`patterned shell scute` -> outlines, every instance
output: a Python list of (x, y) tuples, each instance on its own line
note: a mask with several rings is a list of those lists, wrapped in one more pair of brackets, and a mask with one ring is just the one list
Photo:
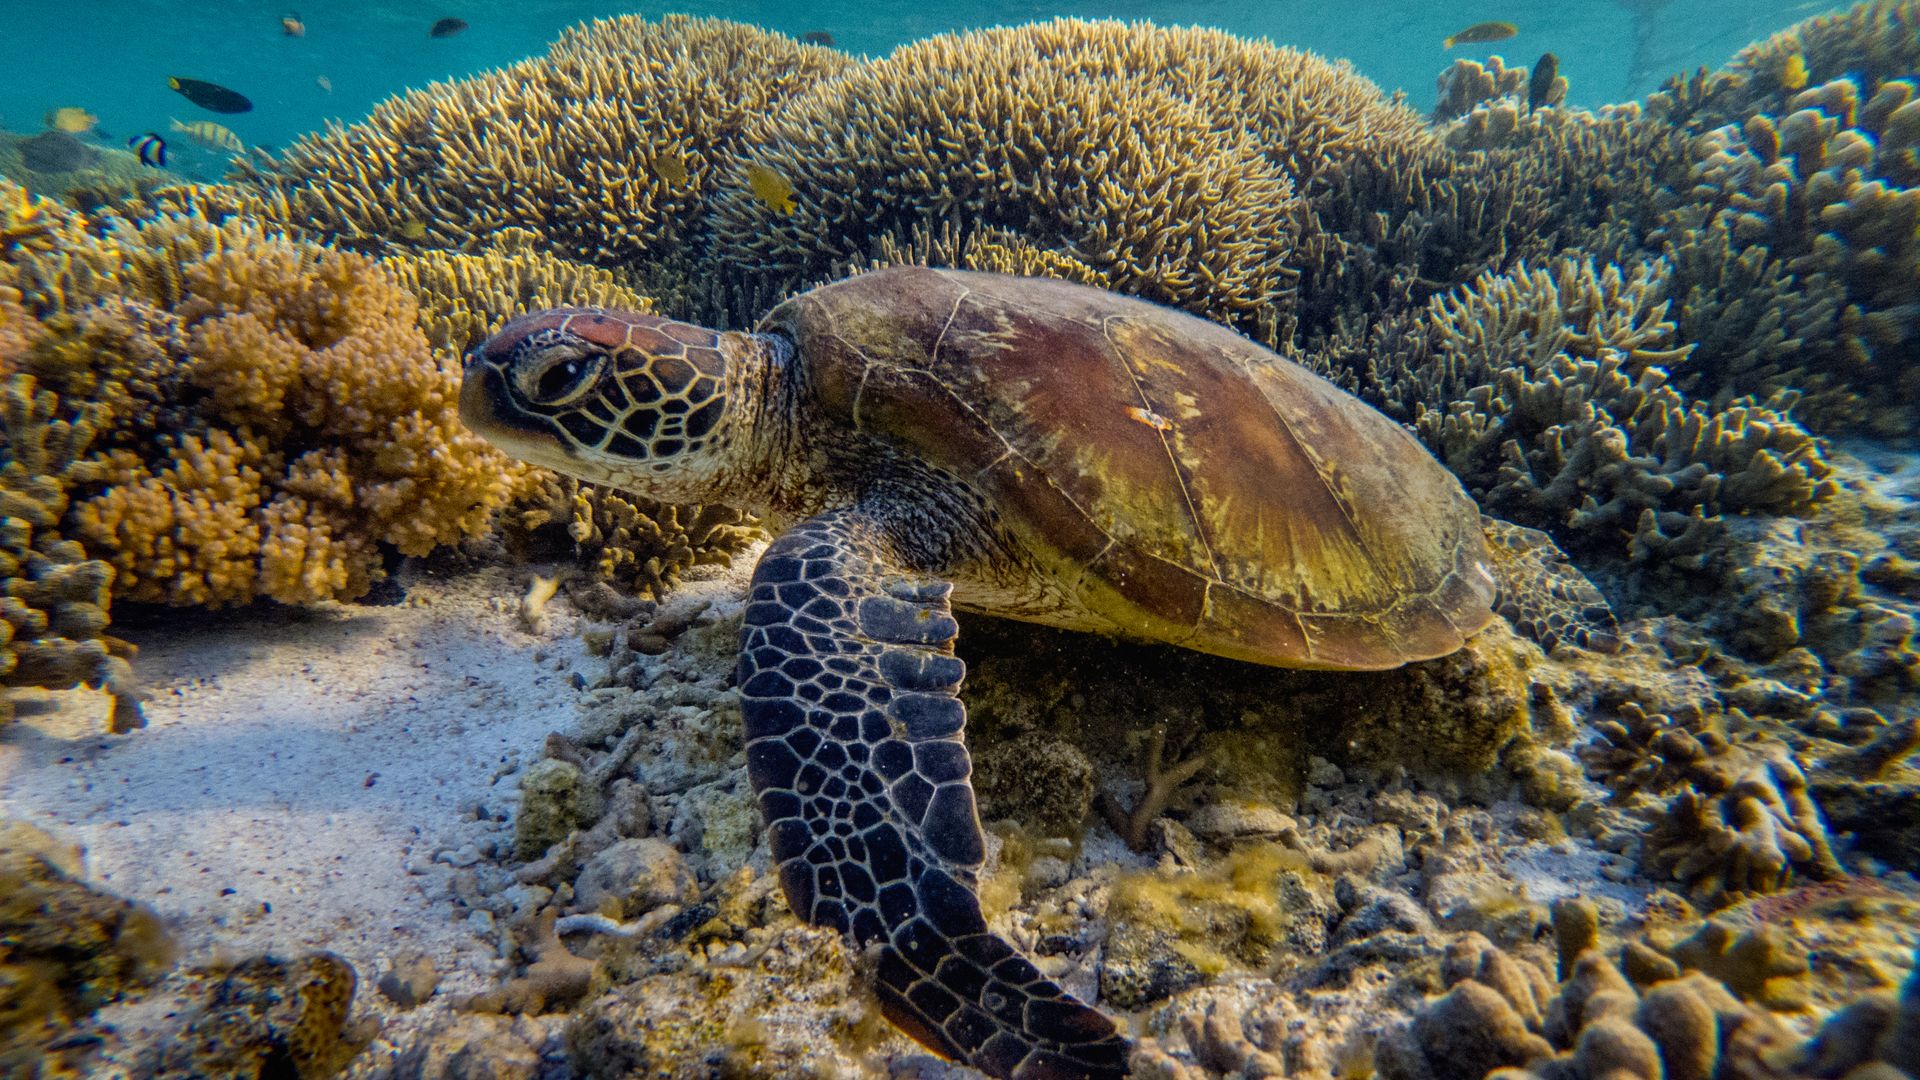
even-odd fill
[(1010, 526), (1165, 625), (1146, 627), (1152, 637), (1263, 662), (1329, 668), (1379, 668), (1450, 652), (1488, 620), (1492, 593), (1477, 510), (1450, 474), (1398, 425), (1320, 378), (1220, 326), (1168, 308), (1065, 282), (910, 267), (868, 273), (798, 297), (768, 317), (801, 342), (824, 407), (845, 407), (856, 428), (896, 441), (986, 491)]

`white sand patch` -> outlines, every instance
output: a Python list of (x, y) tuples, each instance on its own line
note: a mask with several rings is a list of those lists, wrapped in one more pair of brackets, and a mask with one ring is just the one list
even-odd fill
[(517, 765), (537, 759), (546, 733), (573, 727), (576, 697), (570, 671), (597, 676), (601, 662), (583, 659), (576, 616), (565, 602), (552, 604), (538, 636), (524, 630), (516, 613), (521, 589), (507, 572), (492, 571), (454, 579), (409, 579), (409, 599), (396, 607), (335, 606), (316, 611), (256, 610), (213, 616), (182, 613), (177, 623), (121, 631), (142, 648), (135, 668), (152, 691), (148, 728), (122, 736), (104, 735), (104, 698), (87, 692), (30, 695), (17, 722), (0, 728), (0, 817), (23, 818), (85, 847), (89, 876), (116, 892), (154, 905), (179, 939), (186, 963), (328, 949), (352, 962), (362, 982), (355, 1009), (385, 1006), (372, 983), (394, 957), (424, 951), (442, 974), (442, 995), (482, 990), (499, 965), (495, 942), (449, 895), (450, 862), (468, 862), (510, 841), (510, 823), (498, 820)]

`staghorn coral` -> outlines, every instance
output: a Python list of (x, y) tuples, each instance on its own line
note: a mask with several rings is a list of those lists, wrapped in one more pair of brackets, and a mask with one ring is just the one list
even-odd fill
[(1368, 156), (1355, 157), (1322, 175), (1305, 191), (1311, 214), (1294, 256), (1301, 272), (1295, 309), (1276, 318), (1273, 338), (1316, 349), (1382, 319), (1417, 309), (1432, 298), (1488, 272), (1507, 272), (1523, 261), (1543, 261), (1571, 247), (1612, 254), (1639, 249), (1662, 222), (1674, 185), (1683, 186), (1691, 159), (1685, 135), (1668, 125), (1622, 111), (1600, 114), (1563, 108), (1525, 112), (1505, 100), (1418, 143), (1384, 143)]
[(1727, 124), (1739, 124), (1755, 114), (1780, 112), (1803, 87), (1786, 77), (1791, 58), (1802, 60), (1806, 84), (1817, 85), (1846, 76), (1860, 80), (1861, 91), (1871, 97), (1888, 81), (1909, 78), (1920, 69), (1920, 6), (1914, 0), (1865, 0), (1844, 11), (1809, 18), (1743, 50), (1723, 70), (1675, 76), (1646, 102), (1650, 112), (1696, 133)]
[[(1281, 300), (1291, 282), (1284, 264), (1298, 229), (1298, 187), (1379, 145), (1425, 144), (1418, 118), (1346, 68), (1296, 51), (1247, 42), (1216, 31), (1061, 19), (1034, 25), (928, 38), (799, 95), (745, 146), (715, 200), (713, 223), (719, 257), (757, 277), (792, 283), (822, 276), (838, 264), (867, 257), (880, 236), (955, 218), (965, 228), (997, 226), (1094, 268), (1118, 288), (1226, 320)], [(745, 179), (748, 165), (772, 169), (796, 188), (794, 212), (780, 214), (752, 196)]]
[(1517, 94), (1524, 98), (1528, 87), (1529, 70), (1523, 67), (1517, 68), (1508, 67), (1500, 55), (1492, 55), (1484, 64), (1469, 58), (1458, 59), (1440, 74), (1436, 82), (1437, 102), (1429, 119), (1438, 125), (1465, 115), (1484, 103)]
[(270, 218), (323, 237), (396, 249), (430, 247), (475, 251), (502, 227), (529, 229), (544, 247), (564, 258), (611, 268), (662, 255), (691, 238), (718, 171), (731, 160), (746, 128), (797, 92), (850, 67), (850, 57), (739, 23), (671, 15), (653, 23), (634, 16), (599, 20), (565, 31), (544, 56), (458, 82), (433, 85), (384, 102), (363, 122), (305, 137), (266, 165), (242, 163), (239, 174)]
[(539, 248), (537, 235), (522, 228), (499, 229), (488, 248), (476, 254), (435, 251), (391, 254), (380, 264), (420, 300), (422, 326), (432, 347), (462, 353), (504, 324), (510, 317), (524, 311), (564, 305), (601, 306), (644, 312), (654, 311), (652, 300), (633, 290), (613, 272), (591, 265), (569, 262)]
[(1668, 385), (1668, 368), (1685, 368), (1689, 349), (1676, 341), (1665, 295), (1669, 268), (1663, 263), (1598, 268), (1585, 260), (1561, 259), (1548, 268), (1517, 267), (1510, 275), (1485, 275), (1470, 287), (1430, 304), (1423, 316), (1382, 323), (1353, 351), (1370, 366), (1347, 380), (1387, 411), (1409, 423), (1490, 512), (1543, 528), (1578, 550), (1646, 558), (1655, 552), (1640, 539), (1723, 514), (1807, 514), (1838, 492), (1818, 443), (1788, 417), (1758, 404), (1736, 403), (1717, 408), (1688, 398)]
[[(1920, 319), (1913, 297), (1920, 284), (1920, 94), (1914, 77), (1885, 81), (1866, 94), (1853, 76), (1803, 90), (1785, 101), (1779, 114), (1757, 113), (1701, 136), (1689, 204), (1674, 215), (1673, 235), (1725, 231), (1723, 244), (1744, 255), (1756, 249), (1775, 280), (1789, 273), (1824, 300), (1799, 317), (1822, 335), (1809, 337), (1799, 354), (1757, 364), (1740, 356), (1702, 356), (1697, 378), (1708, 393), (1750, 393), (1805, 383), (1812, 392), (1796, 412), (1821, 429), (1863, 428), (1888, 434), (1911, 430), (1916, 421), (1902, 403), (1919, 391)], [(1837, 308), (1829, 325), (1818, 318), (1827, 303)]]

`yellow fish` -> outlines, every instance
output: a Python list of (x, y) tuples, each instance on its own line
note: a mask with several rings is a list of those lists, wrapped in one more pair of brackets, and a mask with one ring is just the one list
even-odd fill
[(244, 152), (244, 144), (231, 130), (215, 122), (204, 120), (198, 120), (184, 123), (175, 119), (171, 121), (171, 130), (186, 135), (195, 142), (210, 149), (222, 150), (237, 154)]
[(426, 238), (427, 230), (423, 222), (416, 219), (410, 219), (403, 224), (400, 233), (403, 238), (412, 241), (418, 241)]
[(690, 176), (684, 156), (677, 152), (668, 151), (656, 158), (653, 163), (654, 172), (669, 183), (675, 185), (685, 185), (689, 182)]
[(99, 118), (81, 107), (63, 107), (49, 111), (44, 119), (47, 127), (70, 134), (79, 134), (92, 130)]
[(795, 209), (795, 189), (792, 183), (780, 173), (765, 165), (755, 163), (747, 166), (746, 175), (750, 189), (755, 198), (772, 210), (783, 215), (793, 213)]
[(1459, 31), (1443, 40), (1443, 48), (1451, 49), (1457, 44), (1494, 42), (1513, 38), (1518, 32), (1518, 27), (1513, 23), (1501, 21), (1489, 21), (1475, 24)]
[(1787, 57), (1781, 69), (1780, 80), (1783, 87), (1788, 90), (1795, 91), (1802, 89), (1807, 85), (1809, 78), (1808, 68), (1803, 56), (1797, 52)]

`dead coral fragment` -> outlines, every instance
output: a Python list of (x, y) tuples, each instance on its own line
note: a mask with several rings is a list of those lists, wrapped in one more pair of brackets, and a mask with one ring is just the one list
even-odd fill
[(468, 1001), (468, 1008), (477, 1012), (536, 1014), (567, 1007), (585, 997), (593, 985), (597, 967), (594, 960), (574, 956), (564, 946), (554, 928), (558, 910), (549, 906), (536, 920), (533, 939), (524, 946), (534, 959), (525, 973), (498, 989), (477, 995)]

